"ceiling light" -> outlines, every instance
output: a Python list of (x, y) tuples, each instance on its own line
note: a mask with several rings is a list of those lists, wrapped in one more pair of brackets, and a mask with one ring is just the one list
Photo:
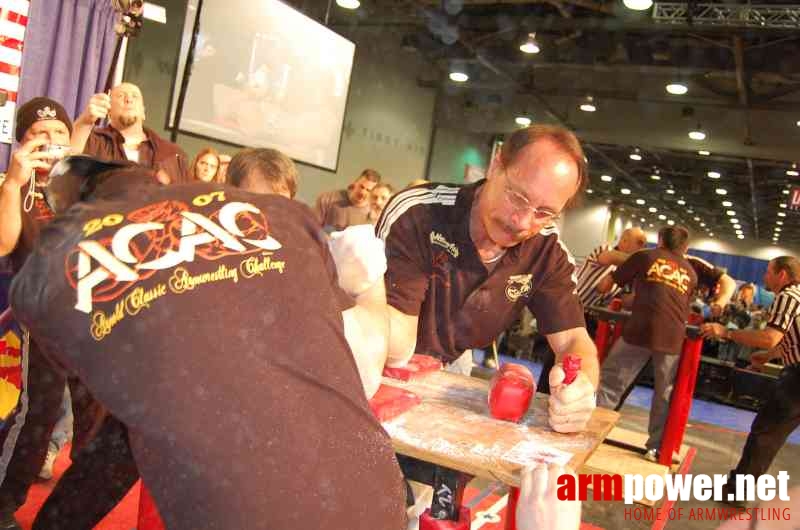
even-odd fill
[(596, 110), (596, 106), (594, 105), (592, 96), (587, 96), (584, 101), (580, 106), (579, 109), (585, 112), (595, 112)]
[(701, 227), (705, 227), (707, 225), (703, 222), (701, 222), (699, 226)]
[(669, 93), (675, 95), (682, 95), (688, 93), (688, 87), (681, 83), (673, 83), (666, 85), (665, 89)]
[(713, 232), (709, 232), (709, 236), (712, 237), (714, 237), (714, 233)]
[(725, 200), (727, 201), (722, 201), (722, 206), (725, 207), (729, 207), (733, 206), (733, 203), (730, 201)]
[(663, 214), (659, 214), (658, 218), (661, 220), (666, 220), (666, 216)]
[(782, 193), (785, 195), (788, 195), (790, 193), (788, 189), (784, 189), (783, 191), (782, 189)]
[(520, 50), (525, 53), (530, 54), (536, 54), (540, 52), (540, 47), (538, 43), (535, 38), (535, 33), (529, 33), (527, 38), (525, 42), (520, 46)]
[(696, 216), (692, 219), (694, 219), (694, 221), (700, 221), (700, 217)]
[(730, 220), (731, 224), (738, 224), (739, 222), (739, 220), (735, 218), (731, 218)]
[(694, 210), (690, 208), (685, 211), (690, 214), (694, 213)]
[(781, 227), (777, 227), (777, 225), (774, 229), (775, 232), (779, 232), (783, 229)]
[(797, 121), (797, 126), (800, 127), (800, 121)]
[(699, 123), (696, 128), (692, 130), (688, 133), (689, 138), (696, 141), (701, 141), (706, 139), (706, 133), (701, 127)]
[(789, 176), (795, 177), (800, 176), (800, 172), (797, 171), (797, 164), (793, 164), (791, 169), (790, 169), (786, 171), (786, 175)]
[(785, 209), (787, 207), (786, 203), (779, 203), (779, 207)]
[(677, 202), (678, 205), (684, 205), (686, 204), (685, 200), (681, 199), (680, 198)]
[(586, 192), (588, 194), (592, 194), (593, 192), (593, 190), (591, 189), (587, 189)]
[(653, 180), (657, 181), (661, 179), (660, 175), (659, 175), (655, 173), (653, 174), (652, 174), (650, 178)]
[(780, 217), (786, 217), (786, 213), (782, 212), (778, 212), (778, 214), (776, 214)]
[(650, 207), (649, 206), (648, 211), (652, 213), (656, 213), (658, 211), (656, 207)]
[(613, 179), (614, 178), (608, 175), (601, 175), (601, 181), (606, 182), (611, 182)]
[(645, 200), (640, 198), (641, 199), (636, 199), (636, 204), (640, 205), (644, 205), (646, 202)]
[(653, 226), (654, 228), (654, 224), (653, 223), (649, 223), (648, 226), (652, 228)]
[(634, 10), (641, 11), (649, 9), (653, 4), (653, 0), (623, 0), (623, 4), (629, 9)]
[(348, 9), (357, 9), (360, 5), (360, 1), (358, 0), (336, 0), (337, 5), (338, 5), (343, 8)]
[(732, 210), (727, 210), (726, 213), (729, 216), (735, 216), (736, 214), (736, 212)]
[(532, 122), (531, 118), (524, 116), (519, 116), (515, 118), (515, 123), (521, 126), (525, 127), (530, 126)]
[(469, 77), (466, 73), (458, 71), (454, 71), (449, 74), (450, 81), (461, 83), (468, 81)]
[(744, 233), (740, 230), (736, 230), (735, 234), (736, 233), (737, 235), (741, 235)]
[(627, 188), (622, 188), (620, 191), (621, 194), (625, 195), (629, 195), (631, 194), (631, 190)]
[(744, 239), (744, 235), (740, 234), (736, 236), (738, 237), (737, 238), (741, 240), (742, 239)]
[(671, 226), (675, 224), (675, 221), (674, 221), (670, 219), (670, 220), (667, 221), (667, 224)]
[(707, 176), (712, 179), (717, 179), (721, 178), (721, 173), (720, 173), (716, 171), (709, 171), (708, 173), (707, 171)]
[(732, 226), (736, 229), (741, 229), (741, 225), (739, 224), (735, 224)]
[(675, 194), (675, 193), (674, 189), (670, 188), (666, 190), (666, 193), (669, 194)]
[(641, 217), (640, 220), (640, 222), (644, 223), (647, 220), (643, 217)]
[(699, 149), (698, 154), (704, 156), (708, 156), (711, 154), (710, 151), (704, 150), (700, 150)]
[(635, 161), (640, 161), (642, 160), (642, 156), (639, 149), (635, 148), (633, 152), (629, 155), (629, 158)]
[(782, 226), (784, 224), (783, 221), (778, 220), (777, 222), (776, 220), (776, 224), (780, 226)]
[(723, 188), (717, 188), (715, 191), (715, 193), (719, 195), (723, 195), (723, 196), (727, 194), (727, 190), (726, 190)]

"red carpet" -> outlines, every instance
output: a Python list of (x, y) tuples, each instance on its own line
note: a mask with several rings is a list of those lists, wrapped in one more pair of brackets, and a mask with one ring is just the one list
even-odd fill
[[(506, 505), (507, 497), (505, 488), (495, 483), (482, 490), (468, 486), (464, 496), (464, 504), (470, 508), (473, 521), (471, 526), (473, 530), (505, 530)], [(17, 511), (16, 516), (24, 530), (30, 529), (37, 512), (58, 480), (71, 463), (69, 456), (70, 446), (66, 446), (61, 452), (54, 465), (54, 476), (51, 480), (35, 484), (30, 490), (26, 504)], [(96, 530), (130, 530), (136, 528), (139, 508), (140, 483), (137, 483), (126, 496), (121, 503), (96, 526)], [(604, 530), (586, 523), (582, 523), (581, 530)]]
[[(30, 489), (26, 503), (17, 511), (16, 516), (24, 530), (30, 529), (36, 514), (58, 480), (71, 463), (69, 456), (70, 445), (62, 450), (54, 465), (54, 477), (48, 481), (37, 483)], [(118, 506), (101, 521), (95, 528), (99, 530), (131, 530), (137, 526), (139, 498), (139, 483), (137, 483)]]

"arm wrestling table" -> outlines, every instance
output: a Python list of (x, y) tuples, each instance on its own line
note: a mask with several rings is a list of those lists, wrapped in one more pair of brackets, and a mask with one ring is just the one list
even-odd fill
[[(547, 419), (547, 395), (537, 395), (519, 424), (490, 418), (488, 404), (489, 382), (442, 371), (434, 371), (404, 381), (384, 377), (383, 385), (409, 391), (420, 399), (420, 403), (382, 424), (391, 436), (394, 448), (400, 454), (433, 464), (435, 472), (433, 481), (434, 495), (431, 512), (439, 520), (461, 520), (461, 496), (467, 481), (473, 476), (496, 480), (512, 487), (507, 513), (506, 529), (515, 529), (514, 510), (516, 488), (520, 485), (520, 473), (525, 467), (543, 463), (559, 463), (577, 470), (603, 441), (620, 416), (617, 412), (596, 408), (585, 432), (573, 434), (560, 434), (550, 429)], [(441, 524), (441, 528), (461, 528)]]

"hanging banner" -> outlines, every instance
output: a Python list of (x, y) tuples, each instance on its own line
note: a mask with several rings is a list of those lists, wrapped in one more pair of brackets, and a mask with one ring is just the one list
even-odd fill
[(0, 142), (13, 143), (13, 131), (14, 117), (20, 81), (20, 73), (24, 36), (28, 21), (28, 15), (30, 4), (29, 0), (0, 0), (0, 103), (4, 103), (0, 108)]

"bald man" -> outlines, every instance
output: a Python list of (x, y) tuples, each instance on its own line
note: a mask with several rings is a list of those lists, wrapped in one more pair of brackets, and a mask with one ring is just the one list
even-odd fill
[[(190, 181), (189, 166), (185, 152), (177, 145), (162, 138), (151, 129), (144, 126), (146, 112), (143, 96), (138, 86), (130, 83), (123, 83), (113, 88), (110, 95), (102, 93), (93, 95), (86, 109), (75, 122), (72, 140), (73, 151), (86, 154), (107, 161), (132, 161), (155, 170), (158, 180), (163, 184), (186, 182)], [(110, 121), (108, 127), (94, 127), (96, 122), (106, 118)]]

